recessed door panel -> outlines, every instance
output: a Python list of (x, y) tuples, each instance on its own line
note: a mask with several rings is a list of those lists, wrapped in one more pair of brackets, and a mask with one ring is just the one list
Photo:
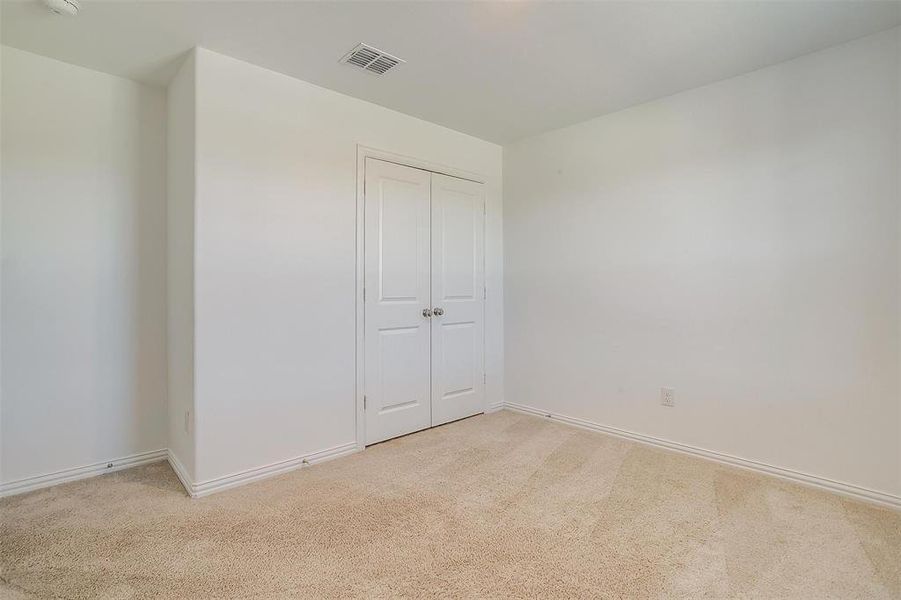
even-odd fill
[(415, 302), (421, 299), (422, 256), (420, 251), (423, 234), (429, 235), (421, 230), (420, 224), (423, 208), (421, 204), (422, 187), (420, 183), (383, 177), (379, 182), (378, 196), (379, 242), (379, 301), (384, 302)]
[(432, 253), (431, 258), (432, 304), (435, 314), (432, 318), (432, 426), (484, 412), (485, 406), (484, 363), (484, 186), (473, 182), (432, 173)]
[[(472, 195), (451, 188), (445, 189), (439, 206), (442, 235), (441, 259), (444, 266), (442, 270), (443, 300), (475, 300), (478, 270), (476, 262), (477, 246), (477, 227), (482, 215), (480, 206), (474, 207)], [(475, 208), (479, 210), (478, 214), (473, 213)]]
[(368, 158), (365, 165), (364, 220), (365, 258), (364, 281), (364, 391), (366, 407), (366, 443), (370, 444), (428, 427), (431, 422), (430, 354), (430, 320), (421, 312), (430, 306), (430, 174), (424, 171)]
[(442, 344), (439, 355), (433, 355), (433, 360), (441, 361), (440, 368), (444, 379), (441, 399), (446, 399), (463, 395), (476, 393), (476, 383), (481, 373), (481, 366), (475, 363), (477, 352), (475, 347), (477, 343), (476, 324), (471, 322), (455, 323), (445, 323), (440, 323)]
[(426, 403), (429, 397), (423, 397), (423, 390), (418, 377), (410, 377), (409, 366), (419, 361), (422, 350), (420, 327), (383, 328), (379, 332), (378, 356), (379, 364), (378, 372), (379, 378), (375, 385), (380, 393), (381, 401), (378, 407), (373, 408), (384, 414)]

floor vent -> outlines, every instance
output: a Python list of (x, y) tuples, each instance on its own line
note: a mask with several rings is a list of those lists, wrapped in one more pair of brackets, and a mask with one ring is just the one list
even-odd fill
[(349, 53), (343, 57), (342, 62), (355, 66), (377, 75), (382, 75), (391, 69), (405, 61), (375, 48), (361, 43)]

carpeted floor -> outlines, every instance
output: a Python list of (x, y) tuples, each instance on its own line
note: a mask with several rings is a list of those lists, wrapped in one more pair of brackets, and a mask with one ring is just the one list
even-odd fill
[(163, 598), (231, 598), (254, 599), (368, 597), (493, 598), (901, 598), (901, 514), (755, 474), (514, 413), (502, 412), (466, 420), (381, 444), (354, 455), (198, 500), (187, 499), (170, 467), (160, 463), (0, 500), (0, 598)]

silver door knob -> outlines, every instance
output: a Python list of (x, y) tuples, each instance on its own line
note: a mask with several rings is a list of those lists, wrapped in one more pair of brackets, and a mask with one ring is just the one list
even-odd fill
[(433, 314), (436, 316), (441, 316), (445, 313), (444, 312), (443, 308), (438, 307), (433, 310)]
[(422, 316), (426, 318), (430, 318), (431, 317), (433, 313), (431, 309), (430, 308), (426, 308), (422, 310)]

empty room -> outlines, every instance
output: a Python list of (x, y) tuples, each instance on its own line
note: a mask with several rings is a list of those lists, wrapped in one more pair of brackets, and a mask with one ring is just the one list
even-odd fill
[(7, 600), (257, 600), (354, 598), (901, 599), (901, 0), (514, 1), (0, 0), (0, 598)]

